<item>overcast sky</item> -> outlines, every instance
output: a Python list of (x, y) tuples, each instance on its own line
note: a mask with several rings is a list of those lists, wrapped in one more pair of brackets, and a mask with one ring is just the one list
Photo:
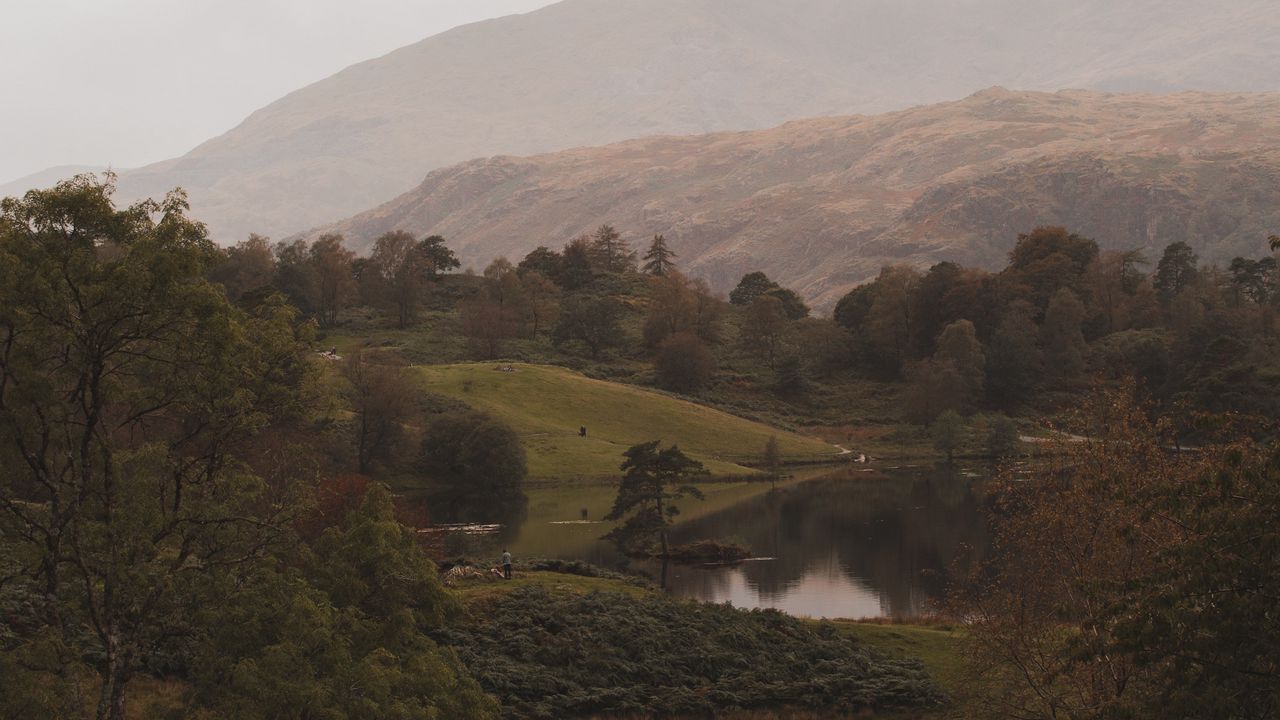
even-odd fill
[(179, 155), (205, 140), (227, 131), (255, 109), (354, 63), (380, 55), (461, 24), (550, 5), (554, 0), (0, 0), (0, 64), (4, 87), (0, 113), (0, 184), (56, 165), (77, 164), (129, 168)]

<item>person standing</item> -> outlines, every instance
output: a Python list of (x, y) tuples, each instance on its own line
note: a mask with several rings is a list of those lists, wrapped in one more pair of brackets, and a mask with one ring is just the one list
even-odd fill
[(504, 549), (501, 558), (501, 562), (503, 570), (503, 577), (508, 580), (512, 579), (512, 556), (510, 552)]

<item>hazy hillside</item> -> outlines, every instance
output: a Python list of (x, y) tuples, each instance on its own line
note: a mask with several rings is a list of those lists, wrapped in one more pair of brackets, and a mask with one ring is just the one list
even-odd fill
[(1280, 89), (1280, 17), (1272, 0), (1133, 0), (1123, 3), (1101, 0), (788, 0), (568, 0), (537, 12), (466, 26), (361, 64), (295, 92), (253, 114), (238, 127), (183, 156), (123, 175), (121, 197), (158, 194), (178, 184), (189, 189), (197, 215), (210, 223), (219, 240), (236, 240), (252, 230), (278, 236), (342, 218), (405, 191), (432, 169), (480, 156), (535, 153), (651, 135), (761, 128), (808, 116), (879, 112), (956, 98), (995, 84), (1022, 89), (1094, 88), (1111, 90)]
[(824, 306), (889, 262), (931, 263), (943, 259), (998, 268), (1019, 232), (1044, 224), (1063, 224), (1116, 248), (1147, 248), (1153, 255), (1167, 243), (1185, 239), (1210, 260), (1263, 251), (1267, 234), (1280, 228), (1280, 94), (1224, 95), (1189, 93), (1168, 96), (1114, 95), (1092, 92), (1020, 93), (993, 88), (961, 101), (877, 116), (804, 120), (763, 131), (646, 139), (527, 158), (501, 157), (474, 161), (432, 173), (416, 190), (334, 227), (359, 248), (390, 228), (444, 234), (466, 262), (480, 264), (499, 254), (517, 258), (538, 244), (557, 245), (608, 220), (639, 244), (653, 233), (664, 233), (681, 256), (681, 265), (725, 290), (745, 272), (762, 269)]

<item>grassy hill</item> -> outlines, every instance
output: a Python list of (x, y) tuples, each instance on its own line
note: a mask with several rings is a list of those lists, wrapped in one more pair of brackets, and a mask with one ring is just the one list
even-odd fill
[[(499, 372), (496, 364), (459, 364), (420, 367), (425, 388), (432, 393), (451, 397), (504, 419), (523, 436), (532, 478), (595, 477), (616, 474), (625, 449), (637, 443), (657, 439), (676, 444), (718, 476), (753, 472), (740, 463), (758, 461), (769, 436), (776, 436), (783, 461), (811, 460), (835, 455), (836, 449), (820, 440), (777, 429), (670, 396), (630, 386), (592, 379), (558, 367), (517, 364), (514, 372)], [(589, 430), (586, 438), (577, 435), (580, 425)]]

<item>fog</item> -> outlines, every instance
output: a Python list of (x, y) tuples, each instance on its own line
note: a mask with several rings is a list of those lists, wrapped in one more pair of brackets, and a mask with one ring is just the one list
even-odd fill
[(0, 116), (0, 183), (53, 166), (66, 164), (133, 167), (181, 154), (203, 141), (233, 127), (252, 111), (356, 62), (375, 57), (461, 24), (550, 5), (551, 0), (164, 0), (5, 0), (0, 31), (0, 66), (5, 69), (4, 111)]

